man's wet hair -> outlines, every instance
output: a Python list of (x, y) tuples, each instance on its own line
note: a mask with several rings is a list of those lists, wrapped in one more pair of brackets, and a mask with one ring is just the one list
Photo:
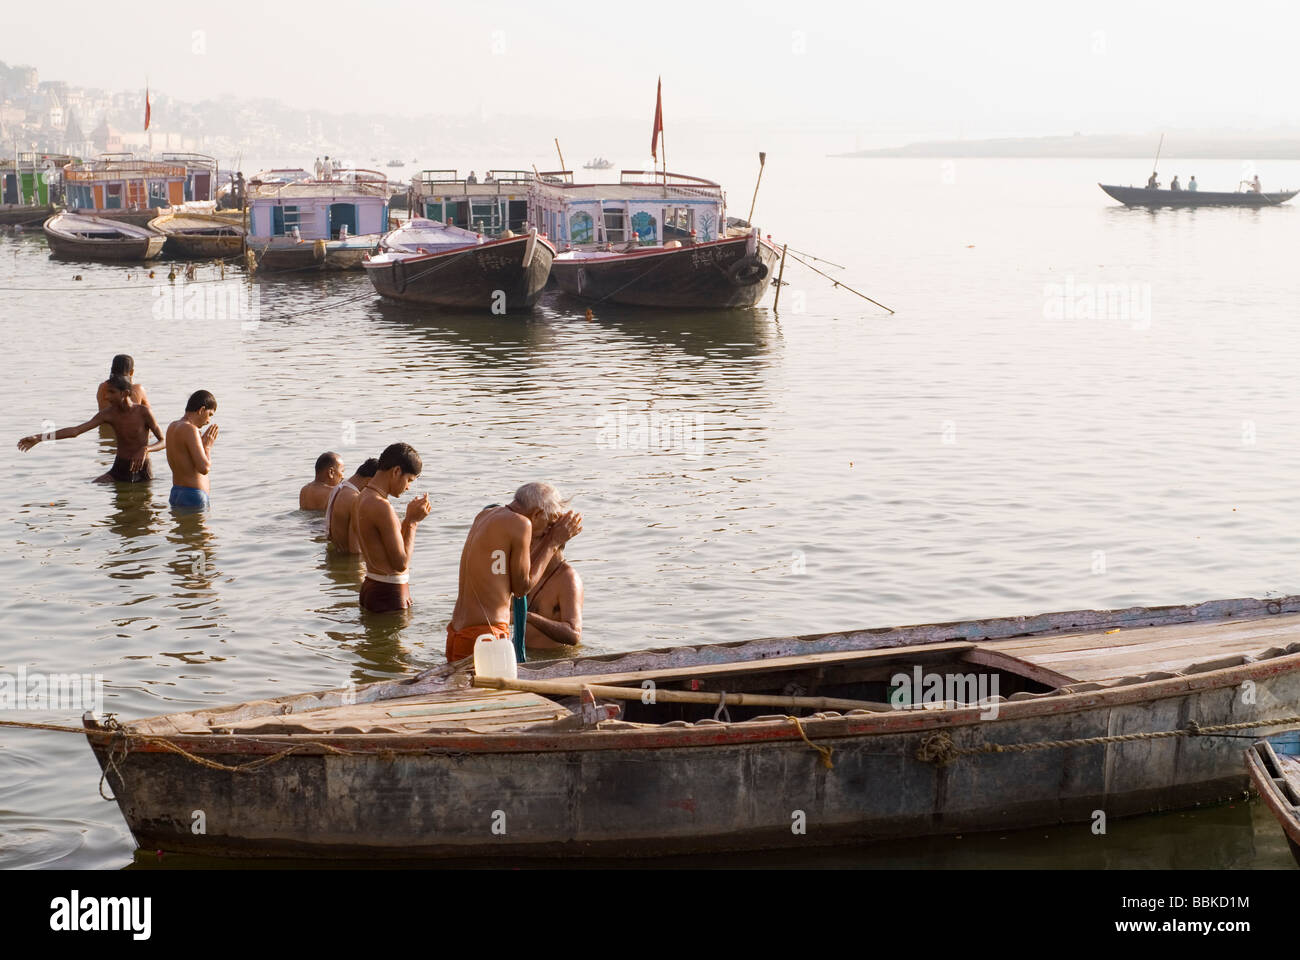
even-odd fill
[(108, 379), (107, 383), (112, 389), (130, 394), (131, 386), (131, 382), (127, 377), (121, 374), (113, 374)]
[(205, 390), (199, 390), (190, 395), (186, 408), (186, 413), (195, 412), (209, 407), (214, 413), (217, 409), (217, 402), (213, 394)]
[(418, 476), (422, 471), (422, 461), (416, 450), (407, 443), (394, 443), (385, 449), (378, 460), (377, 471), (386, 471), (396, 467), (401, 467), (404, 474), (410, 474)]
[(327, 452), (320, 455), (317, 459), (315, 465), (315, 472), (318, 474), (327, 469), (332, 465), (337, 464), (342, 465), (342, 459), (337, 453), (331, 452)]
[(111, 363), (110, 372), (110, 376), (119, 375), (127, 377), (132, 377), (134, 370), (134, 363), (133, 358), (129, 355), (124, 354), (114, 355)]
[(374, 477), (379, 468), (379, 459), (371, 457), (366, 460), (357, 468), (356, 473), (359, 476), (370, 478)]

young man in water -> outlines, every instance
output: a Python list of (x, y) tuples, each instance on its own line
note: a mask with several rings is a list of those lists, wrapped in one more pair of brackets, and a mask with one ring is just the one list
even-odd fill
[[(114, 356), (111, 362), (110, 376), (122, 376), (131, 382), (131, 398), (137, 404), (149, 406), (145, 390), (141, 385), (133, 382), (134, 362), (131, 356), (123, 354)], [(102, 411), (109, 405), (107, 394), (110, 382), (106, 380), (99, 385), (96, 398), (97, 408)]]
[(450, 663), (472, 656), (477, 637), (487, 633), (504, 640), (508, 636), (511, 602), (513, 596), (525, 596), (538, 588), (557, 551), (581, 531), (581, 514), (564, 511), (564, 503), (555, 487), (545, 483), (529, 483), (521, 486), (508, 506), (493, 505), (482, 510), (473, 521), (460, 557), (458, 595), (447, 631), (446, 656)]
[(403, 610), (412, 604), (408, 584), (416, 527), (431, 511), (428, 493), (409, 502), (404, 520), (400, 522), (388, 496), (401, 496), (422, 471), (422, 461), (413, 447), (404, 443), (395, 443), (386, 448), (379, 458), (376, 472), (358, 498), (350, 518), (352, 540), (357, 544), (366, 563), (366, 575), (360, 590), (360, 606), (367, 611), (381, 613)]
[(351, 517), (358, 498), (378, 469), (378, 460), (372, 457), (363, 462), (357, 469), (353, 476), (333, 489), (327, 502), (325, 510), (326, 534), (332, 545), (344, 553), (360, 554), (360, 547), (351, 535)]
[[(217, 403), (213, 395), (204, 389), (190, 395), (184, 416), (168, 425), (166, 437), (167, 460), (174, 476), (169, 502), (172, 507), (205, 509), (210, 505), (209, 486), (209, 474), (211, 466), (211, 448), (218, 435), (218, 425), (209, 423), (217, 408)], [(200, 430), (206, 426), (206, 430), (200, 435)]]
[(113, 428), (117, 443), (116, 457), (112, 468), (106, 473), (96, 478), (96, 482), (144, 482), (154, 478), (148, 455), (150, 450), (149, 441), (150, 432), (161, 441), (163, 436), (149, 407), (133, 402), (130, 382), (122, 375), (113, 375), (107, 382), (105, 394), (108, 405), (80, 426), (60, 429), (47, 436), (36, 434), (18, 440), (19, 450), (26, 451), (46, 439), (59, 440), (78, 436), (100, 425), (107, 425)]
[(299, 498), (299, 508), (305, 510), (324, 510), (334, 489), (339, 485), (343, 478), (343, 461), (337, 453), (327, 452), (320, 455), (315, 464), (315, 479), (301, 488)]

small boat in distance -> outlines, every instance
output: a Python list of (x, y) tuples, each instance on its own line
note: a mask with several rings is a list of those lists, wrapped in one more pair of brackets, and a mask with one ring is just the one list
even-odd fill
[(1246, 752), (1247, 769), (1253, 784), (1263, 801), (1277, 819), (1286, 837), (1296, 863), (1300, 866), (1300, 743), (1293, 732), (1290, 736), (1281, 735), (1255, 743)]
[(57, 214), (42, 224), (52, 255), (60, 258), (115, 262), (136, 262), (155, 258), (161, 254), (166, 237), (148, 228), (119, 220), (80, 215), (66, 211)]
[(604, 158), (596, 157), (584, 164), (584, 169), (604, 170), (613, 168), (614, 163)]
[(381, 240), (381, 252), (362, 264), (377, 293), (390, 299), (445, 308), (502, 313), (530, 310), (546, 285), (556, 250), (532, 228), (520, 236), (505, 228), (495, 240), (453, 225), (417, 217)]
[(1290, 201), (1299, 191), (1284, 191), (1276, 193), (1258, 193), (1251, 191), (1221, 192), (1198, 190), (1173, 190), (1103, 184), (1099, 183), (1099, 187), (1108, 195), (1127, 206), (1152, 208), (1165, 207), (1231, 206), (1248, 207), (1274, 206)]
[(402, 161), (398, 160), (391, 160), (387, 163), (387, 167), (392, 168), (399, 168), (405, 165)]

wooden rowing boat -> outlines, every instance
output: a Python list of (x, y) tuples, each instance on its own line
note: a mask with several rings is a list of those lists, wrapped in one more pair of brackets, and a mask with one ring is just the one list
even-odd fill
[(242, 212), (226, 214), (169, 211), (148, 222), (149, 228), (164, 235), (166, 239), (164, 251), (168, 256), (184, 259), (217, 260), (238, 258), (243, 249), (245, 231)]
[(155, 258), (161, 254), (165, 240), (164, 236), (146, 227), (137, 226), (117, 220), (76, 214), (65, 211), (55, 215), (42, 225), (52, 254), (63, 258), (117, 262), (136, 262)]
[(554, 248), (534, 230), (518, 236), (510, 232), (497, 239), (485, 239), (470, 231), (421, 219), (385, 236), (382, 253), (367, 260), (363, 266), (377, 293), (391, 299), (435, 307), (501, 313), (531, 310), (547, 283), (555, 253)]
[(1247, 769), (1254, 786), (1283, 829), (1296, 862), (1300, 866), (1300, 743), (1293, 737), (1280, 737), (1255, 743), (1246, 753)]
[[(521, 664), (516, 689), (480, 688), (466, 661), (402, 680), (128, 721), (85, 715), (87, 737), (140, 848), (214, 855), (394, 858), (644, 855), (766, 848), (1024, 827), (1140, 814), (1232, 797), (1247, 786), (1237, 737), (1244, 731), (1266, 737), (1295, 723), (1300, 712), (1300, 597), (966, 621), (661, 649)], [(193, 830), (192, 811), (205, 811), (206, 832)]]
[(769, 243), (751, 235), (689, 245), (643, 247), (627, 252), (599, 251), (571, 251), (557, 256), (551, 270), (561, 291), (587, 301), (617, 303), (644, 306), (701, 309), (746, 308), (756, 306), (770, 286), (779, 251)]
[(1275, 193), (1194, 191), (1182, 190), (1178, 191), (1098, 184), (1102, 190), (1114, 199), (1128, 206), (1157, 207), (1239, 206), (1250, 207), (1274, 206), (1290, 201), (1299, 191), (1286, 191)]

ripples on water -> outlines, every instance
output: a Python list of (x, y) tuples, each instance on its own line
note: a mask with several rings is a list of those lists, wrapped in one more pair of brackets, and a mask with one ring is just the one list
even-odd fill
[[(7, 400), (0, 417), (9, 481), (0, 490), (11, 548), (0, 555), (0, 582), (8, 599), (0, 668), (104, 674), (107, 710), (134, 717), (402, 675), (440, 661), (460, 545), (473, 513), (532, 478), (555, 481), (586, 517), (569, 553), (587, 584), (585, 653), (1014, 613), (1298, 592), (1290, 495), (1300, 454), (1293, 277), (1288, 258), (1296, 210), (1136, 212), (1113, 207), (1092, 185), (1104, 164), (961, 162), (953, 186), (928, 162), (861, 164), (807, 158), (802, 171), (769, 170), (764, 203), (795, 246), (849, 265), (842, 278), (900, 311), (892, 318), (790, 265), (781, 308), (697, 316), (598, 306), (588, 322), (582, 305), (548, 293), (530, 319), (428, 314), (373, 299), (362, 275), (257, 279), (261, 324), (160, 319), (140, 268), (52, 262), (38, 233), (0, 238)], [(320, 517), (296, 510), (296, 494), (320, 451), (337, 449), (350, 467), (401, 439), (419, 448), (426, 468), (411, 494), (430, 493), (435, 509), (418, 533), (409, 621), (358, 617), (356, 563), (326, 553)], [(87, 419), (111, 355), (131, 352), (161, 424), (177, 418), (193, 389), (210, 388), (219, 400), (210, 514), (178, 518), (167, 508), (166, 468), (148, 490), (88, 484), (112, 462), (112, 439), (88, 435), (19, 454), (11, 444), (49, 419), (63, 427)], [(116, 809), (97, 799), (98, 769), (79, 737), (11, 731), (0, 739), (0, 865), (121, 866), (133, 847)], [(1149, 287), (1150, 321), (1044, 319), (1045, 285), (1066, 281)], [(1002, 843), (986, 839), (882, 848), (850, 855), (860, 863), (1039, 862), (1037, 833)], [(1201, 820), (1142, 819), (1126, 842), (1065, 856), (1078, 865), (1182, 864), (1183, 827)], [(1197, 865), (1285, 865), (1285, 849), (1258, 815), (1243, 806), (1215, 814), (1235, 830), (1232, 850), (1199, 846)], [(676, 449), (610, 445), (608, 429), (621, 411), (693, 430)], [(863, 196), (806, 197), (809, 166), (827, 183), (851, 172)]]

